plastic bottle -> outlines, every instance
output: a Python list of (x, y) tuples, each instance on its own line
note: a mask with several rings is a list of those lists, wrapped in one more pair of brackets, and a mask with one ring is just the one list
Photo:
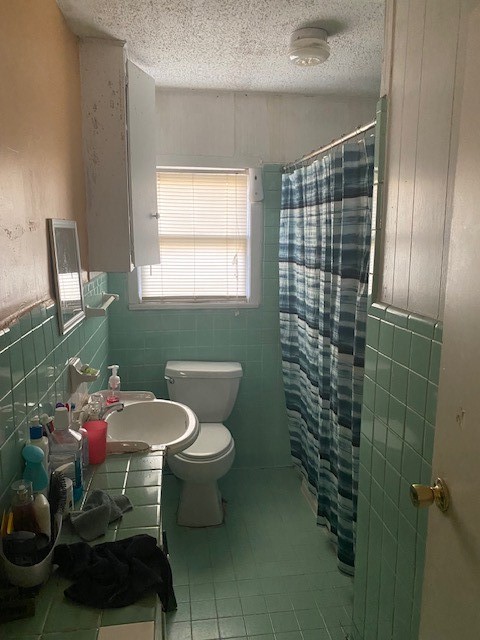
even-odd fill
[(51, 537), (51, 534), (50, 505), (46, 497), (42, 494), (38, 494), (35, 498), (33, 503), (33, 507), (37, 523), (41, 532), (42, 533), (48, 536), (49, 541)]
[(66, 407), (59, 407), (55, 409), (54, 425), (55, 429), (51, 435), (50, 452), (52, 461), (63, 457), (67, 462), (69, 458), (73, 460), (75, 470), (73, 480), (74, 485), (73, 489), (74, 499), (76, 501), (82, 496), (83, 490), (82, 448), (82, 435), (76, 431), (69, 428), (69, 413)]
[(30, 427), (30, 444), (38, 447), (42, 450), (44, 454), (44, 458), (43, 462), (45, 470), (48, 477), (49, 467), (49, 442), (47, 437), (43, 436), (43, 426), (39, 422), (35, 421)]
[(29, 531), (35, 533), (41, 533), (40, 528), (35, 515), (34, 506), (34, 502), (31, 482), (23, 480), (13, 482), (11, 486), (12, 494), (13, 527), (15, 531)]
[(43, 450), (36, 446), (28, 443), (22, 450), (22, 456), (26, 462), (23, 476), (24, 480), (32, 482), (32, 489), (34, 493), (39, 493), (48, 490), (48, 475), (44, 466), (44, 454)]
[(109, 379), (108, 384), (109, 392), (106, 401), (107, 404), (111, 404), (119, 401), (118, 393), (120, 390), (120, 386), (121, 382), (118, 373), (119, 365), (112, 365), (107, 368), (113, 372)]

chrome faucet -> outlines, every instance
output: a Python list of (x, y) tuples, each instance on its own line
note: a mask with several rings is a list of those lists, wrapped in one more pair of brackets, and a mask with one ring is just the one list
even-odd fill
[(116, 411), (122, 411), (124, 408), (124, 403), (120, 402), (116, 402), (109, 405), (106, 405), (100, 412), (98, 418), (100, 420), (105, 420), (105, 419), (111, 412)]

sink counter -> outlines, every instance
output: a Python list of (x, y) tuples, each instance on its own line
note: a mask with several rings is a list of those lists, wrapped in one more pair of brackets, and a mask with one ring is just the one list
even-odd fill
[[(5, 640), (106, 640), (123, 638), (122, 632), (136, 640), (164, 640), (164, 619), (159, 598), (154, 592), (132, 605), (116, 609), (95, 609), (76, 604), (64, 598), (63, 591), (72, 582), (59, 576), (54, 572), (36, 597), (36, 612), (34, 617), (0, 624), (0, 639)], [(134, 507), (119, 520), (110, 524), (106, 535), (94, 540), (91, 545), (118, 540), (142, 533), (155, 537), (162, 544), (161, 499), (163, 456), (160, 452), (110, 456), (103, 464), (90, 467), (86, 475), (87, 494), (95, 489), (102, 489), (113, 495), (123, 493), (127, 495)], [(64, 521), (60, 542), (69, 544), (80, 540), (68, 522)]]

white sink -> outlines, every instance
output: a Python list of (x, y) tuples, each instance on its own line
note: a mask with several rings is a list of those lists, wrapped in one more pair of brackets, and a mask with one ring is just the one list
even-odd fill
[[(143, 401), (151, 401), (156, 399), (155, 395), (151, 392), (147, 391), (117, 391), (116, 394), (121, 402), (125, 405)], [(104, 401), (109, 395), (111, 390), (102, 390), (94, 393), (103, 395)]]
[(187, 448), (196, 440), (199, 430), (199, 424), (196, 414), (188, 407), (182, 404), (166, 400), (155, 399), (146, 401), (136, 401), (126, 405), (122, 411), (110, 413), (106, 418), (108, 425), (107, 432), (109, 439), (123, 441), (140, 441), (147, 442), (152, 450), (162, 450), (166, 448), (167, 453), (172, 454), (179, 452)]

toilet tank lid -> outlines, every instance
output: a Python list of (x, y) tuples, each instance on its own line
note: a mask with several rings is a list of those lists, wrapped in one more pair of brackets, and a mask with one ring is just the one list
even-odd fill
[(200, 361), (167, 361), (165, 369), (165, 375), (175, 378), (238, 378), (242, 377), (243, 373), (241, 364), (237, 362), (222, 362)]

